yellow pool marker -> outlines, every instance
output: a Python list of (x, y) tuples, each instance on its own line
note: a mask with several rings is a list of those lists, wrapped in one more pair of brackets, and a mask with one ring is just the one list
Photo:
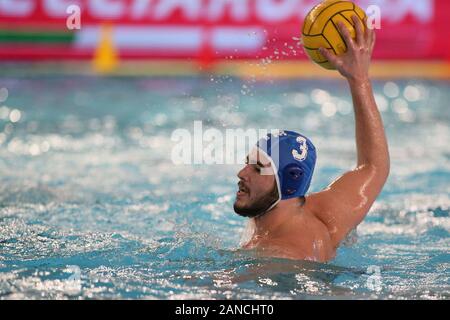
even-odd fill
[(102, 74), (108, 74), (116, 70), (119, 64), (119, 56), (116, 49), (114, 45), (113, 33), (113, 29), (112, 25), (108, 24), (102, 24), (100, 30), (100, 37), (99, 42), (94, 54), (93, 63), (93, 67), (95, 72)]

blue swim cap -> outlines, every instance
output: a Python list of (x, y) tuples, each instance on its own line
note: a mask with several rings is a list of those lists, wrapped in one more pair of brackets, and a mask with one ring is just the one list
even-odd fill
[(281, 200), (304, 196), (309, 188), (314, 170), (316, 159), (316, 151), (314, 146), (308, 138), (293, 131), (281, 131), (268, 134), (257, 142), (257, 146), (271, 161), (272, 165), (277, 174), (275, 176), (279, 194), (279, 199), (277, 203)]

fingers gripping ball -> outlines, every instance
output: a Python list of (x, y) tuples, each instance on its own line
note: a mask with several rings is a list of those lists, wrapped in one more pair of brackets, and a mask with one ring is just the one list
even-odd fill
[[(323, 67), (331, 70), (335, 69), (327, 59), (317, 50), (321, 47), (330, 50), (335, 54), (339, 55), (345, 52), (347, 48), (344, 39), (338, 30), (338, 22), (342, 22), (348, 29), (353, 39), (355, 39), (356, 34), (352, 17), (354, 14), (363, 22), (366, 17), (365, 12), (359, 7), (350, 1), (330, 0), (326, 0), (314, 7), (308, 14), (305, 19), (302, 29), (302, 39), (304, 48), (306, 53), (314, 62)], [(363, 30), (367, 27), (362, 23)]]

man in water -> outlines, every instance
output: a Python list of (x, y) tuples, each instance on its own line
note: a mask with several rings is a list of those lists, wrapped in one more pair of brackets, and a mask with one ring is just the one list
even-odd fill
[(322, 191), (306, 195), (311, 180), (316, 158), (314, 145), (305, 137), (292, 131), (282, 131), (275, 135), (269, 134), (265, 139), (261, 139), (248, 156), (246, 166), (238, 173), (239, 187), (234, 205), (235, 212), (242, 216), (249, 217), (253, 223), (253, 235), (243, 248), (256, 249), (264, 255), (292, 259), (311, 260), (323, 262), (333, 259), (340, 243), (364, 218), (387, 180), (390, 168), (389, 152), (382, 121), (375, 102), (368, 73), (371, 57), (375, 42), (375, 32), (369, 28), (364, 28), (359, 19), (353, 16), (357, 38), (353, 40), (347, 28), (342, 23), (338, 26), (347, 46), (347, 51), (343, 55), (337, 56), (321, 47), (320, 53), (328, 59), (348, 82), (353, 100), (356, 128), (357, 161), (355, 169), (345, 173)]

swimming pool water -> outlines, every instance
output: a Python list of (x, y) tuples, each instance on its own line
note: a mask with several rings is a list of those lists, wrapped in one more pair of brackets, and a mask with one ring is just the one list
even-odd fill
[(0, 77), (0, 87), (4, 87), (0, 110), (0, 299), (118, 299), (204, 299), (304, 299), (319, 298), (450, 299), (449, 275), (450, 141), (449, 83), (433, 81), (378, 81), (374, 83), (378, 103), (385, 122), (391, 153), (391, 174), (384, 189), (364, 221), (339, 250), (335, 260), (327, 264), (258, 258), (253, 253), (237, 250), (247, 221), (232, 210), (239, 165), (173, 165), (170, 156), (172, 147), (171, 134), (177, 127), (192, 130), (194, 120), (201, 120), (206, 128), (280, 128), (300, 131), (312, 139), (318, 149), (318, 160), (311, 191), (318, 191), (355, 164), (354, 122), (347, 87), (343, 81), (273, 80), (269, 81), (242, 80), (230, 77), (106, 78), (71, 76)]

